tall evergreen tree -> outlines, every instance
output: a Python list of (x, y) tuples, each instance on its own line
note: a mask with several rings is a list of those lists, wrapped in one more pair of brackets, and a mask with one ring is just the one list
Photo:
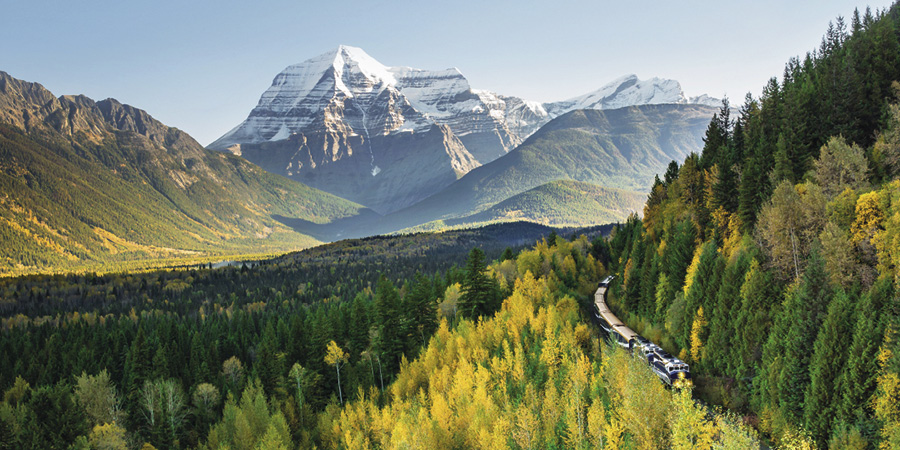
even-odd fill
[(77, 407), (73, 401), (70, 389), (64, 383), (50, 386), (40, 386), (33, 390), (27, 402), (29, 415), (24, 423), (23, 440), (26, 444), (25, 448), (57, 450), (63, 450), (68, 449), (78, 436), (88, 434), (88, 423), (81, 409)]
[(806, 429), (820, 445), (825, 445), (835, 424), (834, 422), (840, 399), (840, 393), (836, 389), (841, 372), (846, 367), (847, 349), (844, 343), (851, 334), (855, 316), (854, 299), (845, 290), (840, 290), (835, 295), (828, 308), (827, 314), (815, 342), (809, 368), (810, 383), (807, 388), (803, 403), (803, 421)]
[(376, 350), (386, 372), (394, 374), (399, 367), (404, 346), (402, 321), (401, 316), (399, 295), (395, 287), (383, 274), (377, 283), (374, 304), (377, 337), (375, 343)]
[(678, 162), (673, 160), (668, 164), (667, 169), (664, 175), (664, 179), (663, 181), (665, 186), (669, 186), (674, 180), (678, 178), (679, 166)]
[(794, 422), (802, 418), (802, 408), (805, 394), (810, 384), (810, 365), (818, 331), (824, 319), (832, 296), (824, 266), (824, 262), (816, 248), (809, 257), (809, 262), (801, 283), (797, 289), (789, 295), (783, 315), (790, 318), (783, 333), (778, 334), (784, 338), (783, 370), (778, 378), (779, 404), (786, 417)]
[(682, 289), (685, 280), (685, 276), (693, 255), (695, 232), (692, 223), (687, 219), (675, 226), (674, 234), (666, 248), (663, 258), (666, 278), (668, 284), (663, 295), (664, 304), (657, 304), (658, 321), (663, 321), (666, 310), (674, 299), (675, 293)]
[(427, 338), (431, 336), (437, 328), (437, 300), (432, 295), (432, 281), (417, 272), (411, 287), (402, 300), (402, 310), (405, 317), (406, 352), (409, 353), (427, 343)]
[(360, 292), (354, 298), (350, 308), (350, 325), (348, 329), (349, 338), (348, 343), (348, 348), (351, 359), (357, 358), (369, 345), (370, 315), (370, 309), (367, 304), (369, 301), (368, 296), (364, 293)]
[(278, 341), (273, 323), (269, 322), (266, 326), (259, 344), (257, 348), (257, 358), (254, 365), (258, 376), (267, 395), (272, 396), (283, 396), (287, 393), (284, 386), (285, 364), (285, 355)]
[(490, 317), (499, 307), (499, 289), (496, 282), (487, 276), (484, 252), (476, 247), (470, 251), (465, 270), (465, 276), (461, 288), (461, 295), (459, 301), (459, 309), (462, 315), (469, 318)]
[(892, 280), (882, 279), (877, 282), (870, 291), (864, 294), (860, 302), (856, 305), (857, 317), (852, 333), (852, 339), (848, 352), (847, 362), (835, 391), (842, 397), (834, 401), (839, 402), (837, 410), (836, 420), (843, 423), (859, 425), (870, 430), (874, 428), (871, 424), (867, 424), (870, 408), (868, 401), (875, 391), (875, 375), (878, 369), (877, 356), (882, 340), (889, 315), (885, 307), (893, 296), (894, 290)]
[(729, 372), (728, 362), (732, 350), (738, 343), (731, 325), (736, 319), (737, 313), (741, 305), (740, 289), (750, 265), (750, 258), (744, 251), (740, 251), (727, 265), (716, 295), (715, 308), (710, 310), (709, 321), (709, 332), (706, 366), (718, 373), (735, 377), (735, 373)]

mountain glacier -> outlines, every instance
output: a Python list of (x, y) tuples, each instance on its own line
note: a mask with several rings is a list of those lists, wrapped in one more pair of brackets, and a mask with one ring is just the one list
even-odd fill
[[(718, 100), (705, 96), (687, 99), (677, 81), (655, 78), (640, 80), (634, 74), (622, 77), (589, 94), (560, 102), (540, 103), (472, 88), (458, 69), (432, 70), (385, 66), (359, 48), (340, 45), (336, 50), (288, 67), (276, 76), (246, 120), (211, 144), (209, 148), (239, 154), (269, 170), (364, 204), (380, 212), (389, 212), (409, 205), (436, 192), (472, 169), (504, 155), (553, 118), (576, 109), (611, 109), (644, 104), (719, 104)], [(422, 165), (411, 174), (397, 169), (398, 164), (406, 170), (410, 164)], [(386, 186), (401, 187), (399, 192), (386, 192)], [(375, 198), (373, 191), (388, 195)]]

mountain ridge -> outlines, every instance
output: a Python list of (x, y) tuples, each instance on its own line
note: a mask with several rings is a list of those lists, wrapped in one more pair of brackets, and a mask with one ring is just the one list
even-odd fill
[(662, 173), (671, 160), (682, 158), (702, 145), (701, 141), (710, 118), (717, 110), (711, 107), (696, 105), (665, 105), (634, 106), (612, 110), (576, 110), (556, 118), (527, 139), (524, 143), (505, 156), (473, 170), (443, 190), (409, 207), (382, 217), (374, 228), (378, 233), (392, 229), (402, 229), (437, 220), (457, 219), (481, 212), (511, 197), (550, 182), (561, 180), (572, 180), (630, 191), (647, 192), (657, 174)]
[(271, 174), (235, 156), (207, 150), (186, 133), (158, 122), (144, 111), (111, 99), (96, 102), (84, 96), (55, 96), (39, 84), (18, 80), (0, 71), (0, 183), (2, 191), (0, 214), (0, 273), (36, 271), (49, 267), (92, 267), (107, 263), (196, 255), (277, 252), (313, 245), (319, 241), (282, 225), (272, 214), (302, 218), (318, 224), (367, 213), (362, 206)]
[[(439, 192), (466, 173), (506, 154), (524, 142), (527, 137), (554, 118), (576, 109), (611, 109), (639, 104), (688, 104), (693, 101), (710, 103), (717, 100), (704, 96), (687, 99), (677, 81), (655, 78), (640, 80), (634, 74), (622, 77), (589, 94), (560, 102), (540, 103), (472, 88), (468, 80), (458, 69), (427, 70), (383, 65), (359, 48), (341, 45), (334, 50), (288, 67), (278, 74), (245, 120), (207, 147), (239, 154), (269, 170), (365, 205), (383, 214), (398, 211)], [(416, 177), (388, 168), (413, 154), (419, 166), (430, 168), (428, 176)], [(395, 196), (371, 196), (369, 192), (389, 192), (386, 186), (407, 186)], [(427, 141), (411, 145), (409, 136), (428, 136)]]

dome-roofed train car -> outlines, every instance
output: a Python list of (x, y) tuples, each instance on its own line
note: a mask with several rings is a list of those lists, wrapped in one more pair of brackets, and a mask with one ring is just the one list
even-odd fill
[(635, 339), (640, 336), (624, 324), (612, 313), (606, 304), (605, 297), (611, 281), (613, 277), (609, 276), (598, 284), (598, 288), (595, 294), (595, 306), (597, 310), (596, 315), (601, 327), (616, 344), (630, 351), (637, 341)]
[(689, 369), (689, 365), (666, 352), (657, 346), (650, 354), (648, 358), (648, 363), (655, 374), (665, 383), (671, 386), (678, 388), (688, 387), (692, 386), (692, 382)]

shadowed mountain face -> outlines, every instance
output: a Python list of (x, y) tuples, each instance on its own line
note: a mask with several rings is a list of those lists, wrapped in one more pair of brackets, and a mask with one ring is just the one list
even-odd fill
[(677, 81), (654, 78), (642, 81), (633, 75), (622, 77), (588, 94), (561, 102), (539, 103), (471, 88), (466, 78), (457, 69), (429, 70), (384, 66), (359, 48), (340, 46), (335, 50), (287, 68), (276, 76), (246, 120), (211, 144), (209, 148), (238, 154), (274, 173), (283, 175), (365, 205), (381, 213), (397, 211), (438, 192), (463, 175), (508, 153), (551, 119), (576, 109), (607, 109), (648, 104), (706, 104), (719, 102), (708, 97), (686, 98)]
[(298, 234), (272, 216), (277, 215), (321, 224), (358, 215), (364, 210), (361, 206), (267, 172), (236, 156), (206, 150), (187, 134), (156, 121), (145, 112), (111, 99), (96, 102), (84, 96), (55, 96), (38, 84), (20, 81), (0, 71), (0, 261), (0, 272), (32, 270), (50, 266), (77, 267), (91, 263), (206, 254), (283, 251), (317, 243), (311, 236)]
[(451, 184), (477, 164), (461, 142), (443, 125), (434, 125), (427, 132), (417, 133), (410, 132), (393, 135), (375, 135), (368, 139), (364, 136), (338, 132), (311, 132), (294, 134), (284, 140), (241, 146), (241, 156), (271, 172), (297, 180), (307, 185), (368, 206), (379, 212), (385, 213), (413, 204)]

